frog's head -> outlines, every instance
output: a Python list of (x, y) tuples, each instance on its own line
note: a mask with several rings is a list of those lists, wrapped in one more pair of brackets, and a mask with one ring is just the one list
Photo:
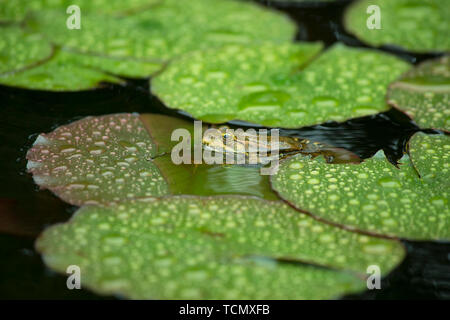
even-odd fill
[(218, 128), (211, 128), (206, 131), (203, 135), (202, 140), (202, 144), (206, 149), (213, 150), (217, 152), (234, 152), (232, 146), (227, 146), (227, 141), (228, 143), (236, 138), (235, 137), (233, 130), (226, 126), (222, 126)]

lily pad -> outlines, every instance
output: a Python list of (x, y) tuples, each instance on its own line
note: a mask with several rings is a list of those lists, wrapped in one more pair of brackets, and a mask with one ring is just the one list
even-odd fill
[(450, 131), (450, 56), (445, 56), (441, 58), (424, 62), (415, 68), (402, 75), (399, 80), (390, 85), (388, 93), (388, 102), (397, 108), (406, 113), (421, 127), (432, 128)]
[(51, 45), (42, 39), (40, 35), (26, 33), (17, 27), (5, 27), (1, 29), (0, 36), (0, 76), (7, 73), (11, 73), (35, 66), (43, 62), (51, 57), (53, 53), (53, 50)]
[(168, 107), (183, 110), (202, 120), (215, 123), (219, 123), (237, 119), (270, 126), (285, 127), (297, 127), (311, 125), (332, 120), (340, 121), (355, 117), (377, 113), (387, 109), (384, 99), (387, 85), (408, 69), (408, 64), (387, 54), (364, 49), (349, 48), (342, 45), (337, 45), (320, 54), (321, 45), (308, 43), (294, 44), (289, 43), (279, 44), (268, 43), (263, 45), (231, 45), (218, 49), (199, 51), (173, 61), (164, 72), (152, 79), (151, 89)]
[(441, 200), (437, 199), (433, 199), (433, 203), (442, 205), (443, 213), (447, 212), (449, 216), (447, 200), (449, 196), (448, 192), (450, 184), (447, 179), (449, 175), (450, 139), (448, 136), (442, 135), (427, 135), (420, 133), (415, 135), (409, 144), (409, 152), (412, 162), (423, 180), (426, 181), (436, 179), (442, 183), (441, 188), (443, 192)]
[(120, 15), (134, 13), (146, 9), (164, 0), (131, 0), (126, 1), (120, 0), (42, 0), (16, 0), (12, 1), (6, 0), (0, 0), (0, 21), (20, 21), (24, 19), (28, 13), (41, 10), (50, 9), (57, 9), (65, 13), (67, 8), (72, 5), (76, 5), (80, 7), (81, 13), (88, 12), (92, 12), (104, 14)]
[(272, 186), (281, 197), (300, 209), (329, 222), (373, 234), (419, 240), (448, 240), (450, 236), (450, 213), (448, 201), (450, 186), (450, 176), (448, 168), (448, 159), (450, 151), (450, 138), (445, 136), (426, 136), (422, 134), (417, 134), (412, 138), (410, 150), (412, 160), (422, 177), (421, 179), (406, 157), (400, 169), (395, 168), (380, 153), (358, 165), (351, 164), (335, 165), (316, 160), (312, 161), (301, 157), (294, 157), (283, 162), (278, 173), (271, 178)]
[[(11, 86), (37, 90), (60, 91), (77, 91), (91, 89), (100, 87), (104, 82), (120, 84), (125, 82), (123, 80), (89, 66), (89, 62), (95, 62), (95, 57), (80, 59), (79, 56), (63, 51), (57, 51), (51, 59), (32, 68), (26, 68), (16, 72), (0, 75), (0, 84)], [(108, 69), (108, 66), (117, 63), (111, 59), (102, 59), (100, 64)], [(124, 63), (120, 68), (128, 66), (133, 70), (133, 63)], [(80, 64), (80, 60), (86, 65)]]
[(126, 58), (119, 58), (106, 56), (85, 54), (73, 53), (69, 52), (74, 59), (76, 55), (76, 59), (75, 63), (82, 67), (88, 67), (88, 68), (118, 76), (129, 78), (146, 78), (162, 69), (164, 65), (164, 63), (157, 61), (152, 61), (144, 59)]
[[(356, 2), (346, 11), (344, 20), (347, 30), (351, 32), (365, 42), (374, 46), (393, 45), (415, 52), (444, 51), (450, 50), (450, 25), (448, 21), (448, 0), (398, 0), (394, 1), (390, 0), (361, 0)], [(368, 29), (367, 24), (370, 14), (366, 13), (368, 7), (376, 4), (380, 9), (380, 20), (381, 24), (380, 29)]]
[(292, 39), (295, 32), (295, 26), (284, 15), (262, 8), (254, 4), (223, 0), (215, 1), (213, 6), (210, 0), (191, 0), (188, 5), (182, 1), (167, 0), (151, 9), (135, 15), (120, 18), (108, 16), (99, 16), (95, 14), (83, 14), (81, 30), (71, 30), (60, 26), (65, 26), (67, 15), (53, 11), (38, 11), (28, 19), (28, 25), (32, 30), (42, 33), (49, 41), (78, 52), (99, 54), (114, 57), (130, 57), (142, 59), (157, 59), (161, 62), (190, 51), (213, 46), (220, 46), (226, 43), (238, 43), (252, 41), (283, 41)]
[[(295, 26), (286, 16), (251, 3), (243, 3), (225, 0), (215, 1), (213, 6), (209, 0), (191, 0), (188, 5), (182, 1), (166, 0), (161, 2), (137, 0), (127, 4), (123, 1), (114, 1), (103, 8), (104, 1), (98, 2), (80, 0), (75, 2), (59, 0), (49, 1), (40, 0), (30, 6), (28, 1), (8, 2), (0, 11), (0, 18), (6, 14), (12, 18), (22, 19), (27, 14), (23, 24), (27, 31), (37, 33), (49, 42), (42, 40), (38, 43), (43, 47), (51, 47), (50, 43), (66, 52), (65, 56), (70, 55), (70, 59), (64, 58), (67, 67), (62, 65), (60, 55), (42, 70), (35, 71), (39, 76), (32, 75), (28, 82), (28, 73), (1, 81), (4, 84), (35, 89), (42, 89), (56, 91), (74, 91), (94, 88), (97, 83), (80, 85), (69, 80), (74, 72), (76, 78), (85, 73), (86, 66), (94, 71), (110, 73), (119, 76), (135, 78), (146, 78), (161, 70), (167, 61), (178, 55), (194, 50), (212, 47), (218, 47), (228, 43), (234, 43), (266, 41), (284, 41), (292, 39), (295, 33)], [(68, 29), (65, 24), (68, 16), (62, 8), (71, 4), (78, 4), (82, 9), (81, 29)], [(21, 67), (19, 58), (33, 54), (35, 43), (24, 42), (22, 51), (29, 53), (16, 55), (16, 46), (11, 45), (9, 51), (17, 57), (7, 65), (8, 69)], [(6, 33), (4, 42), (20, 42), (20, 37), (8, 28), (2, 28)], [(52, 70), (51, 79), (43, 82), (39, 74), (47, 73), (47, 69)], [(132, 15), (109, 15), (114, 12), (137, 13)], [(62, 84), (58, 81), (63, 79), (68, 81)], [(72, 71), (77, 68), (81, 68), (81, 72)], [(53, 87), (52, 79), (56, 79)]]
[[(270, 200), (279, 199), (270, 187), (268, 176), (261, 176), (259, 167), (253, 166), (190, 164), (175, 165), (171, 159), (171, 150), (180, 141), (171, 141), (172, 130), (184, 128), (193, 135), (193, 122), (162, 115), (152, 114), (135, 115), (127, 114), (113, 115), (87, 118), (59, 128), (49, 134), (40, 135), (28, 153), (28, 168), (37, 184), (52, 191), (67, 202), (78, 205), (89, 203), (104, 203), (123, 200), (131, 197), (156, 196), (167, 194), (185, 194), (206, 196), (213, 195), (239, 194), (255, 196)], [(127, 120), (125, 131), (110, 127)], [(74, 142), (76, 151), (71, 149), (69, 140), (73, 140), (77, 136), (82, 137)], [(96, 127), (103, 124), (103, 132)], [(100, 150), (102, 146), (105, 151), (96, 155)]]
[(34, 144), (27, 154), (28, 163), (27, 168), (33, 175), (33, 179), (39, 186), (49, 189), (65, 201), (75, 205), (104, 203), (142, 196), (160, 196), (168, 193), (168, 188), (166, 183), (152, 159), (157, 153), (157, 149), (137, 114), (117, 114), (99, 117), (89, 117), (58, 128), (51, 133), (39, 135)]
[(342, 294), (362, 290), (367, 284), (355, 275), (365, 273), (368, 265), (377, 264), (383, 273), (387, 273), (399, 263), (405, 254), (400, 243), (351, 233), (322, 224), (280, 202), (273, 202), (252, 198), (235, 196), (206, 198), (192, 197), (167, 197), (159, 199), (149, 198), (138, 201), (130, 201), (106, 207), (90, 206), (81, 208), (70, 222), (49, 228), (39, 237), (36, 247), (43, 255), (45, 263), (53, 269), (64, 273), (69, 265), (78, 265), (82, 271), (82, 285), (102, 294), (117, 294), (127, 298), (140, 299), (307, 299), (332, 298)]

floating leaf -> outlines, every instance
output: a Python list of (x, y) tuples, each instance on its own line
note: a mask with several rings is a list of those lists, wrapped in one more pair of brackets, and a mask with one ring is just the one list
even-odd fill
[(450, 130), (450, 56), (445, 56), (439, 59), (424, 62), (415, 68), (402, 75), (399, 80), (390, 85), (388, 93), (388, 102), (409, 115), (420, 127), (431, 127), (443, 130)]
[(313, 161), (300, 157), (294, 157), (283, 162), (278, 173), (271, 178), (272, 186), (280, 196), (298, 208), (305, 210), (313, 215), (331, 222), (370, 233), (411, 239), (426, 240), (450, 239), (450, 213), (448, 203), (448, 194), (450, 177), (448, 167), (448, 160), (450, 148), (449, 138), (444, 136), (433, 136), (427, 137), (417, 133), (411, 141), (411, 153), (413, 161), (419, 171), (423, 171), (421, 179), (406, 158), (400, 169), (395, 168), (380, 154), (358, 165), (351, 164), (337, 165), (328, 164), (322, 161)]
[(0, 76), (3, 74), (10, 73), (32, 67), (50, 58), (53, 52), (51, 45), (43, 40), (41, 36), (34, 34), (30, 34), (23, 32), (19, 27), (5, 27), (1, 29), (0, 36)]
[(220, 49), (200, 51), (173, 61), (162, 74), (152, 79), (151, 90), (169, 107), (187, 111), (195, 117), (207, 121), (217, 123), (238, 119), (269, 126), (290, 127), (299, 127), (331, 120), (341, 120), (376, 113), (386, 109), (384, 98), (387, 85), (408, 68), (407, 63), (383, 53), (362, 49), (348, 48), (338, 44), (318, 56), (321, 46), (317, 44), (286, 44), (242, 45), (231, 45)]
[(61, 46), (74, 52), (99, 55), (120, 58), (154, 59), (160, 57), (163, 52), (168, 57), (168, 42), (167, 38), (155, 37), (149, 29), (148, 33), (144, 28), (140, 28), (136, 23), (136, 19), (131, 17), (119, 18), (108, 16), (101, 16), (93, 14), (83, 14), (82, 25), (81, 29), (69, 29), (65, 27), (67, 16), (59, 11), (46, 10), (44, 11), (35, 12), (27, 21), (28, 28), (43, 35), (48, 41)]
[[(362, 40), (371, 45), (377, 46), (388, 45), (395, 45), (416, 52), (441, 51), (446, 51), (450, 50), (450, 25), (448, 21), (448, 0), (398, 0), (394, 1), (390, 0), (361, 0), (356, 2), (346, 11), (344, 20), (347, 30), (353, 33)], [(374, 12), (367, 13), (369, 6), (379, 6), (380, 14), (380, 29), (369, 29), (368, 25)]]
[(235, 196), (210, 198), (182, 197), (151, 198), (121, 203), (107, 207), (89, 206), (80, 209), (70, 222), (47, 229), (37, 241), (37, 249), (43, 254), (45, 263), (56, 271), (65, 272), (68, 265), (77, 264), (83, 272), (82, 284), (97, 292), (104, 294), (118, 294), (125, 297), (138, 299), (314, 299), (335, 297), (341, 294), (363, 289), (366, 285), (365, 281), (352, 276), (352, 272), (365, 274), (368, 265), (377, 264), (385, 274), (400, 262), (404, 254), (402, 246), (398, 243), (348, 232), (318, 222), (305, 215), (299, 213), (282, 203)]
[[(184, 128), (193, 136), (193, 122), (166, 116), (154, 114), (133, 115), (127, 114), (114, 115), (87, 118), (62, 127), (47, 135), (41, 135), (30, 150), (27, 156), (29, 162), (28, 167), (38, 185), (51, 190), (64, 200), (77, 205), (88, 203), (118, 201), (132, 197), (155, 196), (166, 194), (214, 195), (235, 194), (252, 195), (271, 200), (279, 199), (270, 188), (268, 176), (260, 176), (260, 168), (256, 166), (242, 166), (194, 164), (174, 164), (171, 158), (172, 147), (180, 142), (171, 140), (171, 135), (174, 129)], [(114, 125), (121, 125), (124, 120), (127, 126), (119, 130)], [(77, 136), (81, 137), (76, 139), (74, 148), (69, 147), (72, 141)], [(102, 129), (97, 128), (100, 124)]]
[(0, 0), (0, 21), (19, 21), (24, 19), (28, 13), (46, 9), (58, 9), (59, 11), (66, 12), (66, 10), (70, 5), (75, 5), (79, 6), (82, 13), (91, 12), (106, 14), (122, 14), (131, 13), (149, 8), (163, 0), (131, 0), (126, 1), (120, 0), (42, 0), (16, 0), (12, 1), (6, 0)]
[(441, 182), (441, 188), (443, 192), (441, 200), (437, 199), (433, 199), (433, 204), (442, 204), (442, 213), (445, 213), (446, 209), (448, 215), (448, 206), (447, 202), (448, 198), (449, 182), (448, 183), (449, 169), (450, 143), (450, 137), (443, 135), (427, 135), (420, 133), (415, 135), (409, 144), (409, 152), (414, 165), (420, 175), (424, 181), (435, 180)]
[[(84, 66), (79, 64), (80, 60), (76, 55), (66, 52), (58, 51), (53, 58), (46, 62), (35, 67), (12, 73), (8, 73), (0, 76), (0, 84), (31, 89), (41, 90), (62, 91), (75, 91), (91, 89), (99, 87), (102, 82), (117, 83), (123, 83), (123, 80), (115, 77), (99, 70)], [(109, 64), (108, 60), (102, 60), (102, 64)], [(88, 57), (85, 61), (89, 61)]]
[(104, 56), (100, 56), (85, 54), (71, 53), (73, 58), (76, 56), (76, 62), (79, 66), (86, 67), (96, 70), (101, 71), (119, 76), (131, 78), (145, 78), (154, 73), (162, 69), (164, 64), (157, 61), (148, 61), (144, 59), (142, 60), (131, 58), (120, 58)]
[(245, 3), (241, 1), (219, 0), (212, 1), (208, 0), (190, 0), (188, 5), (178, 0), (165, 0), (154, 10), (145, 11), (136, 16), (139, 26), (149, 30), (156, 30), (159, 26), (160, 32), (158, 38), (163, 39), (171, 39), (173, 44), (170, 49), (174, 51), (172, 56), (186, 53), (194, 50), (218, 47), (228, 43), (244, 43), (269, 41), (282, 42), (294, 39), (297, 29), (295, 23), (286, 15), (278, 11), (269, 9), (254, 3)]
[[(30, 6), (29, 1), (9, 2), (0, 9), (0, 19), (6, 15), (10, 18), (20, 20), (27, 13), (27, 18), (23, 24), (27, 30), (40, 34), (44, 39), (65, 51), (65, 56), (70, 55), (70, 59), (64, 58), (61, 63), (61, 54), (38, 71), (4, 79), (0, 79), (1, 83), (12, 86), (59, 91), (73, 91), (95, 88), (98, 82), (90, 83), (84, 79), (81, 84), (76, 82), (81, 78), (103, 78), (99, 73), (104, 72), (120, 76), (136, 78), (145, 78), (161, 70), (166, 62), (176, 56), (197, 49), (215, 47), (228, 43), (237, 43), (259, 41), (285, 41), (293, 38), (296, 26), (284, 15), (262, 8), (255, 4), (221, 0), (213, 4), (208, 0), (191, 0), (188, 5), (180, 1), (168, 0), (154, 5), (156, 0), (144, 2), (139, 0), (126, 4), (122, 1), (114, 1), (103, 6), (104, 1), (98, 2), (84, 0), (72, 1), (57, 0), (53, 1), (38, 0)], [(70, 29), (65, 26), (68, 16), (62, 9), (72, 4), (78, 4), (83, 10), (80, 29)], [(2, 28), (7, 35), (3, 37), (10, 42), (21, 42), (17, 34), (6, 28)], [(26, 42), (20, 45), (25, 47), (17, 57), (28, 56), (36, 50), (27, 48), (32, 45)], [(139, 14), (114, 16), (104, 14), (116, 12), (130, 13), (130, 11)], [(49, 43), (40, 40), (41, 46), (51, 47)], [(16, 46), (11, 46), (11, 54), (15, 54)], [(16, 69), (16, 59), (9, 64)], [(67, 81), (75, 74), (75, 81)], [(39, 76), (45, 73), (44, 80)], [(81, 71), (72, 71), (80, 67)], [(22, 51), (31, 52), (23, 55)], [(114, 82), (119, 81), (109, 77)]]
[(238, 43), (251, 41), (274, 40), (282, 41), (292, 39), (295, 31), (294, 25), (283, 15), (259, 7), (253, 4), (222, 0), (216, 1), (212, 4), (210, 0), (191, 0), (188, 5), (177, 0), (165, 0), (164, 2), (137, 15), (119, 18), (108, 16), (100, 16), (93, 14), (83, 14), (82, 27), (78, 30), (72, 30), (64, 27), (67, 19), (67, 15), (52, 11), (39, 11), (28, 20), (29, 27), (47, 37), (49, 41), (82, 53), (93, 53), (113, 57), (129, 57), (141, 59), (157, 59), (161, 61), (170, 59), (177, 55), (202, 48), (208, 48), (212, 46), (220, 46), (226, 43)]
[(58, 128), (50, 134), (41, 134), (27, 154), (28, 163), (27, 168), (33, 175), (34, 181), (43, 188), (49, 189), (65, 201), (75, 205), (105, 203), (130, 198), (146, 196), (160, 196), (168, 193), (168, 187), (152, 159), (157, 154), (157, 150), (138, 115), (134, 114), (117, 114), (99, 117), (89, 117)]

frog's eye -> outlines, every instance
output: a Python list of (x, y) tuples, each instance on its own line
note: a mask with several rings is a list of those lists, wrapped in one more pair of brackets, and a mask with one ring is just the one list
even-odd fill
[(226, 144), (228, 139), (231, 135), (229, 133), (226, 133), (222, 134), (223, 139), (223, 143)]

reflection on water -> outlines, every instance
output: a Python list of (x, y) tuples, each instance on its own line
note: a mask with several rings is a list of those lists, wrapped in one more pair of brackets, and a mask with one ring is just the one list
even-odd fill
[(270, 200), (279, 200), (273, 192), (270, 192), (269, 181), (269, 176), (261, 175), (259, 166), (250, 166), (228, 165), (222, 166), (216, 165), (212, 166), (202, 165), (197, 168), (196, 177), (191, 186), (195, 193), (193, 194), (207, 194), (211, 195), (224, 194), (241, 194), (260, 197)]

